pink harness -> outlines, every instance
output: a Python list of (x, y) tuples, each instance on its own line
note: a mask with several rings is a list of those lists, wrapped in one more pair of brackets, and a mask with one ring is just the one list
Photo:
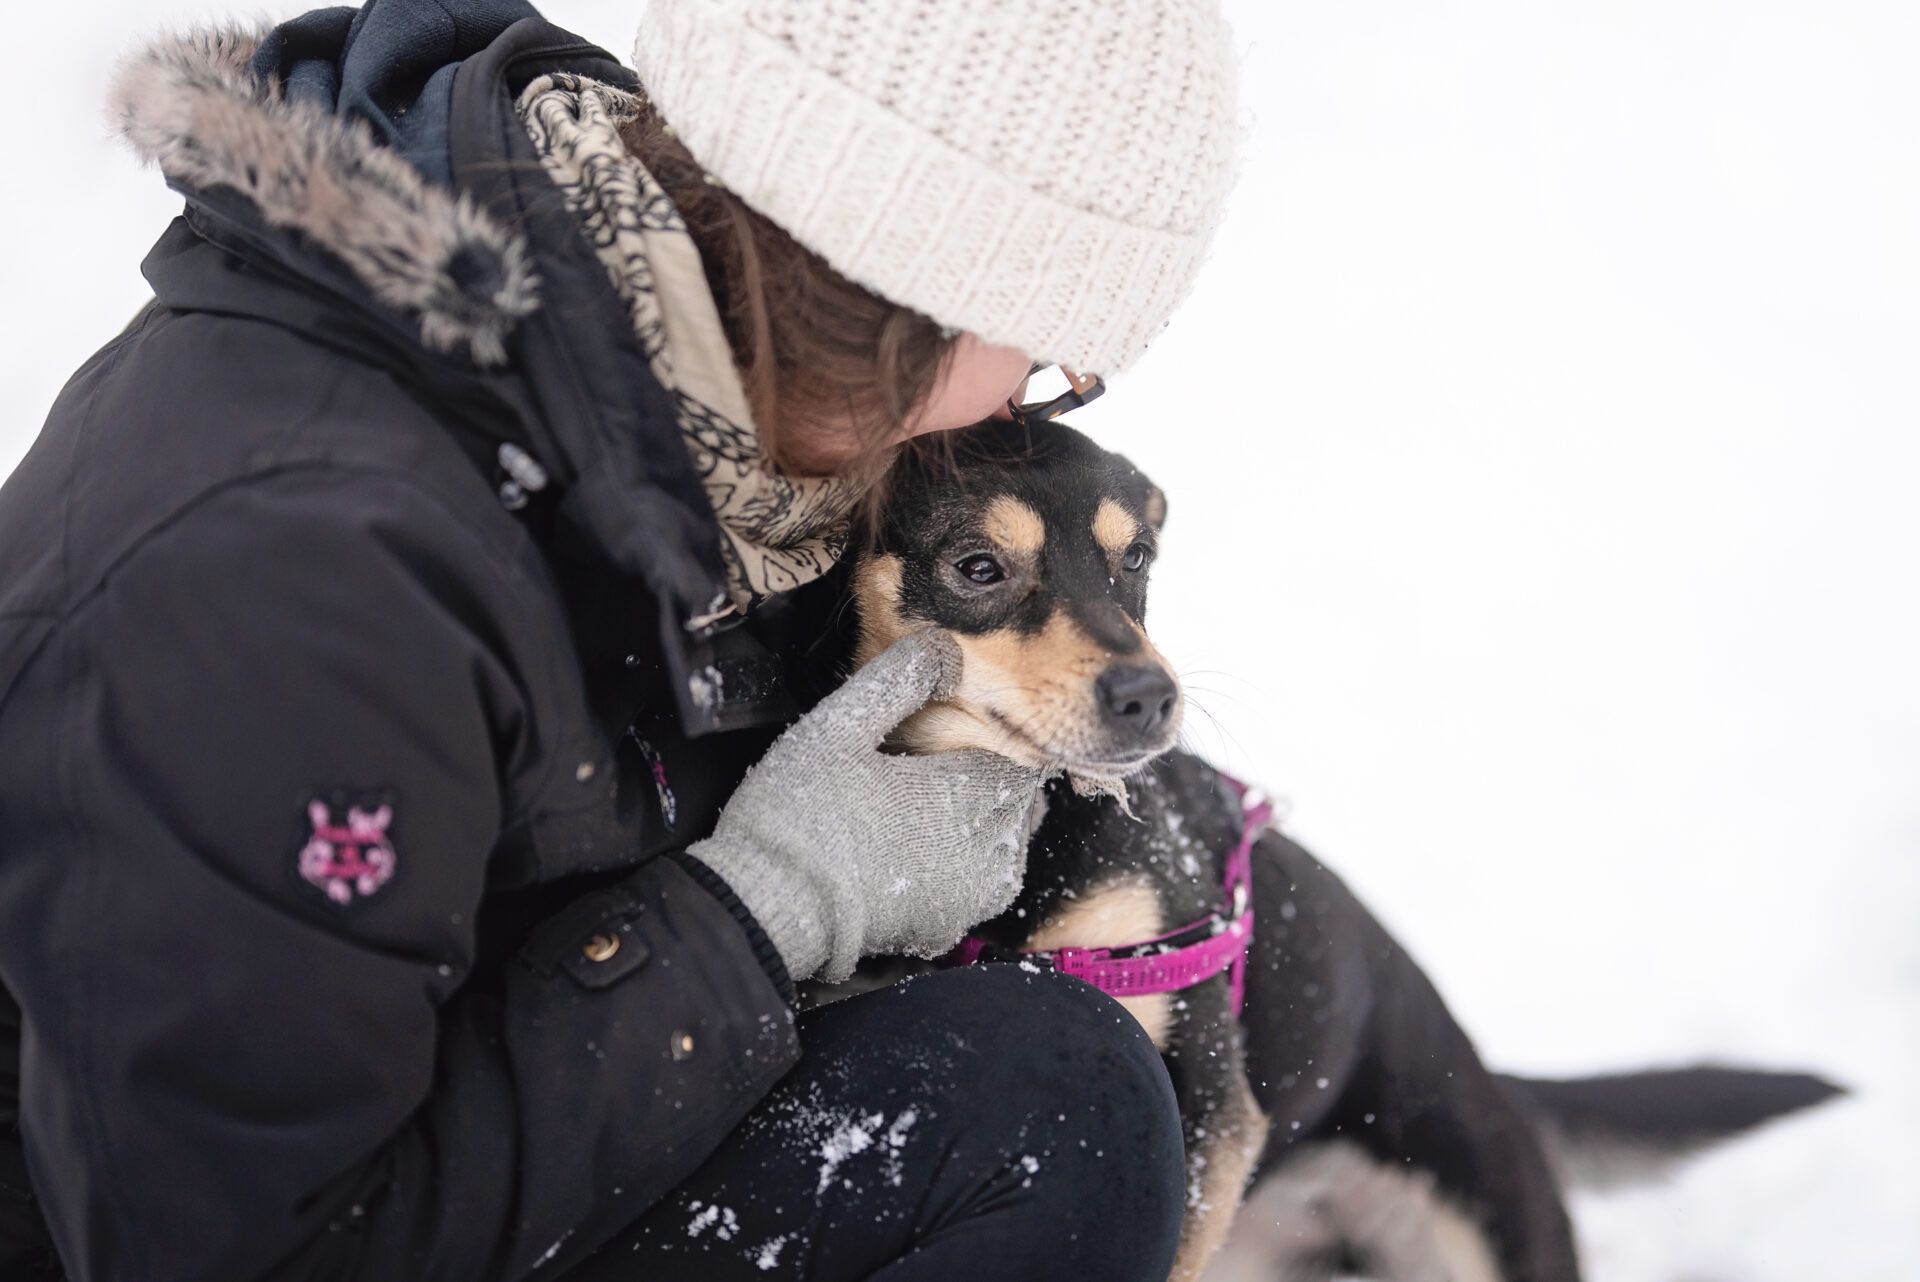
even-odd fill
[(1251, 850), (1260, 831), (1271, 818), (1272, 808), (1266, 800), (1250, 801), (1246, 785), (1222, 775), (1241, 800), (1243, 824), (1240, 840), (1226, 861), (1223, 881), (1228, 908), (1145, 941), (1109, 948), (1070, 947), (1007, 954), (977, 936), (966, 937), (943, 961), (943, 965), (958, 966), (1005, 959), (1037, 964), (1076, 977), (1113, 996), (1124, 997), (1182, 990), (1230, 969), (1231, 1010), (1237, 1015), (1243, 1004), (1247, 950), (1251, 941), (1254, 916), (1251, 904)]

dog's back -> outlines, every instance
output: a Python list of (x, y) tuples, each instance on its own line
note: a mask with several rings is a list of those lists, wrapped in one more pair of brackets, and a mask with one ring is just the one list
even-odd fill
[[(1386, 1278), (1574, 1282), (1580, 1273), (1547, 1144), (1562, 1164), (1605, 1151), (1674, 1154), (1823, 1096), (1819, 1080), (1714, 1070), (1551, 1084), (1492, 1075), (1427, 978), (1338, 879), (1285, 837), (1270, 832), (1256, 845), (1253, 894), (1257, 911), (1244, 1014), (1234, 1018), (1223, 973), (1177, 991), (1122, 998), (1166, 1057), (1187, 1132), (1190, 1205), (1175, 1278), (1196, 1278), (1224, 1236), (1256, 1165), (1270, 1176), (1262, 1201), (1305, 1197), (1318, 1228), (1270, 1261), (1266, 1276), (1303, 1282), (1342, 1271)], [(1240, 806), (1210, 766), (1171, 749), (1184, 703), (1175, 674), (1145, 635), (1147, 579), (1167, 504), (1131, 464), (1060, 424), (983, 426), (964, 435), (951, 462), (910, 457), (893, 473), (891, 500), (853, 570), (862, 662), (911, 629), (936, 628), (951, 636), (965, 659), (958, 689), (905, 724), (895, 746), (918, 752), (980, 746), (1066, 775), (1050, 787), (1048, 812), (1030, 847), (1028, 878), (1015, 905), (975, 934), (1008, 954), (1133, 945), (1221, 910), (1223, 862), (1239, 837)]]

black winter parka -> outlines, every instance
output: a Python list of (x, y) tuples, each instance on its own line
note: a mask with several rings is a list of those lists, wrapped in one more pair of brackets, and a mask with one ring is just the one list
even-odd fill
[(143, 266), (156, 299), (76, 374), (0, 499), (0, 1276), (54, 1275), (43, 1222), (69, 1276), (82, 1279), (505, 1278), (557, 1275), (692, 1170), (796, 1058), (788, 984), (777, 955), (721, 881), (682, 854), (795, 708), (831, 584), (730, 627), (701, 622), (723, 590), (713, 518), (676, 428), (600, 266), (533, 154), (511, 104), (530, 78), (557, 69), (630, 84), (616, 60), (507, 0), (466, 6), (457, 24), (435, 3), (381, 0), (363, 10), (320, 11), (263, 37), (225, 31), (171, 41), (133, 63), (117, 90), (121, 126), (187, 199)]

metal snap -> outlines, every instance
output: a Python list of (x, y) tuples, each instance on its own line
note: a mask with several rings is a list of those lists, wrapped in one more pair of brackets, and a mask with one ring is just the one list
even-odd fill
[(596, 771), (596, 765), (591, 761), (585, 761), (578, 765), (575, 772), (577, 782), (586, 783), (592, 779)]
[(688, 1031), (678, 1030), (672, 1036), (670, 1042), (670, 1049), (673, 1060), (685, 1060), (693, 1054), (694, 1048), (694, 1038)]
[(582, 947), (582, 953), (590, 962), (601, 963), (610, 959), (619, 951), (621, 944), (619, 935), (609, 932), (594, 934)]

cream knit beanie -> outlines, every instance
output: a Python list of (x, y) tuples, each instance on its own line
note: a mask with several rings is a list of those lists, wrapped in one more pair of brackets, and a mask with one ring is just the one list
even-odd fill
[(1233, 56), (1217, 0), (651, 0), (642, 18), (634, 59), (648, 96), (695, 157), (719, 181), (854, 281), (935, 321), (1082, 371), (1113, 374), (1136, 358), (1191, 287), (1231, 182), (1239, 133)]

